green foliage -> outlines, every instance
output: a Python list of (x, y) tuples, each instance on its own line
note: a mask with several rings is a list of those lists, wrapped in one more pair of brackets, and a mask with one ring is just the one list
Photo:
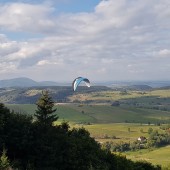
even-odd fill
[(141, 149), (141, 147), (140, 142), (136, 141), (132, 142), (130, 145), (130, 149), (128, 149), (133, 151)]
[(152, 164), (145, 161), (137, 161), (135, 165), (135, 169), (133, 170), (149, 170), (153, 169), (157, 170), (161, 170), (161, 167), (159, 166), (153, 166)]
[(162, 167), (162, 170), (170, 170), (170, 163), (168, 166)]
[(147, 143), (148, 147), (159, 147), (164, 146), (170, 144), (170, 134), (168, 133), (160, 133), (162, 134), (158, 133), (158, 131), (157, 130), (153, 131), (152, 133), (150, 133)]
[(7, 170), (10, 166), (10, 162), (7, 155), (6, 156), (7, 152), (5, 149), (3, 149), (2, 154), (0, 158), (0, 170)]
[(144, 138), (144, 139), (140, 141), (137, 140), (130, 143), (124, 142), (119, 142), (115, 143), (111, 142), (106, 142), (103, 144), (103, 148), (106, 148), (106, 150), (110, 150), (114, 152), (123, 152), (131, 150), (132, 151), (143, 149), (147, 149), (155, 147), (159, 147), (164, 146), (170, 144), (170, 134), (168, 133), (158, 133), (158, 132), (156, 129), (149, 134), (149, 136), (147, 140), (145, 137), (141, 137)]
[(131, 150), (130, 149), (130, 143), (120, 142), (119, 143), (113, 144), (112, 143), (111, 149), (112, 147), (112, 151), (117, 152), (123, 152)]
[(169, 131), (170, 129), (170, 124), (168, 124), (160, 126), (160, 129)]
[(148, 134), (151, 134), (153, 131), (153, 129), (151, 128), (148, 129)]
[(32, 121), (32, 117), (26, 115), (22, 115), (17, 113), (10, 112), (10, 110), (6, 108), (3, 104), (0, 104), (0, 122), (3, 122), (3, 124), (0, 124), (0, 130), (1, 128), (0, 135), (0, 150), (3, 150), (3, 147), (1, 146), (5, 146), (8, 150), (8, 155), (10, 160), (12, 161), (17, 160), (22, 158), (22, 162), (26, 162), (28, 158), (28, 149), (32, 149), (30, 147), (31, 139), (32, 141), (31, 129)]
[(57, 112), (56, 111), (56, 109), (53, 109), (54, 105), (54, 101), (52, 99), (49, 95), (49, 92), (48, 91), (44, 91), (43, 90), (42, 95), (37, 102), (37, 109), (35, 115), (34, 115), (37, 119), (37, 120), (40, 124), (47, 125), (52, 125), (52, 123), (58, 119), (57, 115), (53, 113)]
[(141, 127), (140, 132), (143, 133), (143, 129)]
[[(70, 129), (68, 122), (64, 122), (60, 125), (55, 126), (51, 126), (52, 120), (48, 121), (46, 123), (46, 119), (40, 119), (44, 121), (37, 122), (33, 121), (32, 117), (27, 116), (10, 112), (9, 109), (5, 108), (4, 105), (0, 105), (0, 122), (3, 122), (0, 125), (0, 133), (1, 141), (0, 146), (5, 146), (8, 150), (8, 156), (14, 167), (23, 170), (27, 169), (42, 170), (86, 170), (90, 169), (103, 170), (136, 170), (139, 165), (123, 156), (112, 154), (109, 149), (101, 149), (100, 144), (95, 141), (94, 138), (90, 137), (90, 133), (83, 128), (74, 128)], [(157, 168), (146, 163), (139, 166), (144, 169), (146, 166), (150, 167), (150, 170), (157, 170)], [(52, 114), (53, 113), (52, 105), (49, 107)], [(50, 126), (41, 126), (45, 124)], [(44, 106), (44, 102), (43, 104), (39, 106)], [(0, 148), (1, 150), (4, 148)]]
[(135, 141), (131, 143), (121, 141), (116, 143), (115, 143), (111, 141), (111, 142), (108, 141), (102, 144), (102, 148), (103, 148), (110, 151), (115, 152), (126, 152), (131, 150), (132, 151), (141, 149), (145, 148), (145, 145), (138, 141)]
[(129, 126), (128, 128), (128, 132), (130, 132), (131, 131)]
[[(159, 121), (164, 122), (170, 122), (169, 116), (169, 112), (160, 111), (156, 111), (151, 109), (135, 108), (130, 106), (126, 107), (122, 105), (118, 107), (115, 107), (107, 105), (82, 105), (82, 107), (78, 107), (78, 104), (72, 104), (66, 105), (68, 104), (64, 105), (60, 105), (54, 106), (54, 109), (58, 108), (57, 109), (57, 114), (59, 117), (59, 121), (62, 121), (64, 118), (66, 121), (73, 122), (80, 122), (101, 123), (114, 123), (118, 122), (135, 123), (146, 123), (150, 122), (150, 124), (154, 124)], [(15, 111), (16, 112), (31, 114), (33, 115), (35, 111), (36, 107), (36, 105), (30, 104), (12, 104), (8, 105), (7, 105), (10, 109)], [(82, 114), (82, 110), (83, 110), (85, 114)]]

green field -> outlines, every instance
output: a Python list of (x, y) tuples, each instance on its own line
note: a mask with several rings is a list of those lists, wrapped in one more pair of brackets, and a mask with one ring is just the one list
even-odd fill
[(74, 100), (78, 99), (82, 101), (90, 100), (97, 101), (105, 101), (109, 100), (113, 101), (115, 100), (130, 99), (140, 99), (140, 98), (145, 100), (150, 97), (154, 100), (154, 99), (158, 100), (156, 99), (166, 98), (166, 99), (170, 97), (170, 90), (168, 89), (161, 90), (153, 89), (155, 90), (145, 91), (139, 91), (127, 90), (126, 93), (122, 93), (121, 91), (102, 91), (89, 93), (77, 94), (70, 96), (70, 100), (74, 101)]
[(168, 146), (157, 149), (152, 150), (148, 151), (150, 150), (142, 150), (134, 152), (127, 152), (125, 153), (126, 157), (135, 161), (140, 160), (145, 160), (152, 163), (156, 165), (158, 164), (163, 166), (164, 167), (170, 167), (170, 145), (168, 145)]
[[(169, 111), (165, 111), (150, 109), (140, 108), (136, 108), (131, 106), (127, 107), (122, 106), (118, 107), (106, 105), (95, 105), (69, 104), (67, 105), (58, 105), (56, 106), (57, 110), (56, 112), (59, 117), (60, 121), (64, 119), (65, 120), (70, 122), (81, 123), (85, 123), (83, 124), (90, 123), (120, 123), (124, 122), (131, 123), (158, 123), (156, 122), (165, 123), (170, 123), (170, 113)], [(34, 114), (36, 109), (36, 105), (30, 104), (14, 104), (12, 105), (7, 105), (10, 109), (20, 113), (30, 114)]]
[[(160, 126), (152, 125), (132, 123), (113, 123), (111, 124), (101, 124), (87, 125), (83, 125), (83, 127), (84, 127), (89, 131), (92, 136), (96, 138), (96, 140), (101, 141), (99, 142), (111, 141), (115, 142), (122, 141), (133, 141), (137, 140), (138, 137), (143, 136), (148, 137), (148, 133), (147, 133), (149, 128), (152, 128), (153, 130), (157, 130), (161, 132), (162, 130), (158, 127)], [(106, 135), (109, 137), (115, 136), (117, 138), (115, 139), (102, 139), (101, 137), (103, 136)], [(143, 132), (141, 132), (141, 129), (143, 129)], [(130, 128), (130, 131), (127, 129)]]
[[(69, 121), (71, 127), (84, 127), (90, 132), (91, 136), (101, 143), (108, 141), (111, 141), (116, 143), (121, 141), (124, 142), (132, 142), (136, 140), (139, 136), (143, 136), (148, 137), (148, 130), (150, 127), (155, 130), (162, 131), (159, 126), (153, 125), (155, 124), (148, 125), (148, 120), (152, 123), (160, 122), (165, 120), (169, 120), (170, 112), (161, 111), (150, 109), (143, 109), (130, 107), (126, 108), (122, 107), (116, 107), (105, 105), (83, 105), (74, 104), (70, 105), (56, 105), (57, 113), (59, 117), (58, 124), (63, 120)], [(137, 152), (128, 152), (124, 153), (129, 159), (136, 160), (146, 160), (155, 164), (159, 164), (164, 166), (168, 166), (170, 157), (170, 147), (161, 147), (163, 148), (156, 149), (152, 151), (145, 150), (141, 150)], [(29, 114), (35, 114), (36, 105), (22, 104), (24, 105), (7, 105), (9, 108), (22, 113)], [(140, 122), (138, 123), (118, 123), (121, 122), (125, 122), (125, 120), (131, 122)], [(116, 137), (116, 139), (112, 139), (112, 135)], [(107, 134), (108, 138), (104, 138)], [(88, 122), (91, 125), (87, 125)]]
[[(148, 129), (151, 128), (154, 130), (158, 130), (161, 134), (162, 131), (159, 126), (142, 124), (144, 125), (139, 124), (135, 124), (129, 123), (131, 124), (119, 123), (115, 123), (111, 124), (104, 124), (86, 125), (82, 126), (87, 129), (94, 138), (101, 143), (108, 141), (111, 141), (115, 143), (122, 142), (131, 142), (136, 141), (138, 137), (143, 136), (148, 137)], [(140, 160), (144, 160), (152, 163), (156, 165), (161, 165), (165, 167), (166, 167), (170, 166), (170, 146), (165, 146), (165, 147), (149, 149), (142, 149), (138, 151), (133, 151), (121, 153), (124, 155), (129, 159), (131, 159), (135, 161)], [(101, 137), (106, 136), (110, 137), (114, 136), (117, 138), (115, 139), (110, 138), (106, 139)], [(143, 129), (143, 133), (139, 130)], [(130, 128), (130, 132), (129, 133), (128, 128)]]
[[(116, 143), (121, 141), (124, 142), (131, 142), (136, 141), (138, 137), (143, 136), (148, 137), (148, 130), (150, 127), (155, 130), (162, 131), (156, 124), (170, 123), (170, 90), (156, 90), (143, 93), (133, 91), (129, 92), (125, 95), (121, 95), (120, 92), (112, 91), (91, 93), (87, 94), (78, 94), (71, 97), (71, 100), (79, 99), (80, 103), (59, 104), (54, 107), (58, 108), (56, 112), (60, 119), (55, 123), (61, 123), (62, 120), (68, 121), (71, 127), (82, 127), (86, 128), (95, 139), (101, 143), (108, 141), (111, 141)], [(132, 152), (127, 152), (123, 153), (130, 159), (135, 160), (145, 160), (150, 162), (154, 164), (159, 164), (167, 167), (170, 162), (170, 147), (166, 146), (158, 149), (150, 150), (143, 150)], [(15, 111), (20, 113), (33, 115), (36, 109), (36, 105), (32, 104), (7, 104), (6, 106)], [(111, 106), (111, 101), (120, 100), (120, 106)], [(96, 102), (87, 103), (88, 99)], [(111, 138), (114, 136), (116, 139)], [(101, 101), (99, 103), (95, 101)], [(103, 137), (107, 135), (107, 138)]]

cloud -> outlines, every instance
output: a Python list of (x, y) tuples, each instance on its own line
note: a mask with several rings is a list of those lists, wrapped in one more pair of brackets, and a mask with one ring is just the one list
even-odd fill
[(6, 56), (10, 54), (18, 51), (19, 49), (18, 45), (16, 41), (9, 41), (6, 37), (5, 35), (1, 34), (0, 37), (0, 61), (4, 60), (1, 58), (4, 56)]
[(16, 67), (15, 63), (11, 62), (1, 62), (0, 65), (0, 75), (3, 74), (7, 74), (11, 73), (11, 71), (15, 72), (16, 71)]
[(53, 8), (48, 6), (36, 4), (16, 3), (8, 3), (0, 7), (0, 25), (1, 29), (7, 29), (11, 31), (25, 31), (38, 33), (39, 31), (45, 33), (45, 32), (50, 30), (51, 29), (53, 30), (55, 27), (54, 23), (49, 19), (50, 15), (53, 10)]
[(2, 67), (6, 68), (9, 62), (8, 72), (14, 72), (18, 75), (24, 74), (30, 77), (45, 79), (53, 79), (53, 75), (48, 76), (50, 72), (55, 72), (54, 80), (58, 76), (60, 80), (68, 78), (76, 77), (77, 75), (88, 76), (95, 80), (106, 79), (104, 80), (115, 79), (155, 79), (159, 77), (166, 79), (170, 69), (168, 65), (170, 52), (169, 46), (170, 42), (170, 25), (169, 18), (170, 14), (169, 9), (170, 2), (166, 0), (164, 2), (157, 0), (121, 0), (117, 1), (113, 0), (102, 1), (95, 7), (93, 12), (65, 13), (56, 14), (56, 8), (49, 3), (10, 3), (3, 4), (0, 8), (0, 30), (7, 30), (12, 33), (19, 32), (28, 32), (44, 35), (41, 37), (33, 39), (31, 38), (24, 41), (17, 40), (13, 41), (6, 35), (0, 35), (0, 60), (4, 63)]
[(160, 50), (158, 53), (159, 56), (164, 57), (169, 57), (170, 59), (170, 50), (166, 49), (162, 49), (164, 50)]

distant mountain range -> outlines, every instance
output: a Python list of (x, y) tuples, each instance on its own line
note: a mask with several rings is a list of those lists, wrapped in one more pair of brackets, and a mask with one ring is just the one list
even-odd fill
[(0, 80), (0, 88), (9, 87), (26, 87), (41, 86), (52, 86), (65, 85), (63, 84), (51, 81), (46, 81), (38, 82), (28, 78), (22, 77), (20, 78), (8, 79), (4, 80)]
[(144, 86), (147, 85), (145, 86), (149, 86), (153, 88), (161, 88), (165, 87), (170, 86), (170, 81), (166, 80), (168, 81), (158, 81), (160, 80), (156, 81), (137, 81), (131, 80), (133, 81), (115, 81), (101, 82), (94, 83), (97, 85), (101, 85), (110, 87), (115, 88), (119, 87), (120, 88), (127, 88), (129, 85), (129, 87), (134, 86), (142, 86), (140, 85)]
[[(101, 82), (97, 82), (91, 81), (91, 85), (94, 86), (106, 86), (112, 88), (125, 88), (130, 87), (130, 89), (136, 88), (142, 90), (152, 88), (158, 88), (163, 87), (170, 86), (170, 81), (108, 81), (110, 82), (105, 81)], [(0, 88), (13, 87), (33, 87), (50, 86), (71, 86), (72, 82), (64, 82), (46, 81), (42, 81), (38, 82), (33, 80), (29, 78), (23, 77), (19, 77), (21, 78), (16, 78), (10, 79), (0, 80)], [(142, 88), (140, 87), (143, 86)]]
[(56, 82), (50, 81), (44, 81), (38, 82), (28, 78), (23, 77), (21, 78), (17, 78), (4, 80), (0, 80), (0, 101), (4, 103), (18, 104), (22, 104), (35, 103), (38, 99), (40, 96), (42, 92), (42, 90), (48, 90), (51, 94), (54, 100), (59, 103), (64, 102), (69, 102), (69, 100), (68, 96), (71, 96), (78, 93), (91, 93), (103, 91), (107, 91), (114, 90), (124, 92), (133, 90), (141, 92), (149, 91), (157, 89), (170, 89), (169, 82), (137, 82), (113, 82), (92, 83), (91, 88), (87, 88), (82, 82), (82, 85), (78, 88), (76, 92), (73, 92), (71, 85), (71, 82), (65, 83)]

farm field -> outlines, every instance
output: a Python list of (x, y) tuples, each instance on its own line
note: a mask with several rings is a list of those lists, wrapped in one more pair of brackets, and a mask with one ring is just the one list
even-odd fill
[[(115, 123), (111, 124), (102, 124), (86, 125), (82, 126), (87, 129), (90, 133), (97, 141), (101, 143), (109, 141), (112, 141), (113, 143), (128, 142), (126, 143), (135, 141), (138, 137), (143, 136), (147, 138), (148, 136), (148, 129), (151, 128), (154, 130), (158, 130), (159, 134), (160, 133), (164, 131), (160, 129), (160, 126), (143, 124), (144, 125), (139, 124), (127, 123)], [(144, 160), (152, 163), (156, 165), (160, 165), (164, 167), (166, 167), (170, 166), (170, 145), (167, 146), (159, 148), (147, 149), (143, 149), (136, 151), (130, 151), (121, 153), (122, 155), (126, 155), (127, 158), (135, 161)], [(112, 139), (112, 136), (116, 137), (116, 139)], [(129, 129), (131, 130), (129, 132), (128, 128)], [(107, 138), (104, 137), (107, 136)], [(142, 128), (142, 133), (141, 131)]]
[[(102, 142), (111, 141), (116, 143), (121, 141), (124, 142), (129, 142), (137, 140), (138, 137), (143, 136), (148, 137), (148, 129), (151, 128), (154, 130), (158, 130), (160, 132), (162, 131), (159, 126), (153, 125), (144, 124), (132, 123), (113, 123), (109, 124), (101, 124), (87, 125), (83, 125), (83, 127), (87, 129), (90, 133), (97, 141)], [(114, 139), (112, 139), (113, 136), (117, 137)], [(102, 138), (105, 136), (107, 136), (107, 138)], [(142, 128), (142, 133), (141, 131)]]
[(96, 101), (101, 101), (114, 100), (131, 99), (145, 99), (149, 98), (158, 100), (162, 98), (164, 98), (168, 99), (170, 96), (170, 90), (168, 89), (153, 89), (155, 90), (143, 91), (138, 91), (130, 90), (118, 91), (112, 90), (95, 92), (87, 93), (77, 93), (69, 97), (71, 101), (73, 101), (77, 99), (83, 101), (89, 100)]
[(163, 166), (164, 167), (170, 167), (170, 145), (160, 148), (151, 150), (142, 150), (134, 152), (127, 152), (123, 154), (129, 159), (131, 159), (135, 161), (140, 160), (144, 160), (148, 162), (152, 162), (151, 163), (156, 165), (158, 164)]
[[(68, 105), (58, 105), (56, 106), (59, 119), (56, 123), (61, 123), (63, 120), (68, 121), (71, 127), (83, 127), (89, 131), (91, 136), (95, 138), (95, 140), (101, 143), (108, 142), (106, 141), (111, 141), (115, 143), (124, 142), (131, 142), (136, 141), (138, 137), (143, 136), (148, 137), (148, 129), (151, 128), (160, 132), (162, 131), (159, 126), (155, 125), (155, 123), (160, 122), (164, 120), (169, 120), (169, 112), (157, 110), (128, 107), (129, 108), (120, 107), (116, 107), (105, 105), (86, 105), (70, 104)], [(170, 156), (169, 151), (170, 151), (170, 147), (162, 147), (162, 148), (151, 150), (153, 151), (145, 150), (141, 150), (137, 152), (123, 152), (128, 158), (134, 160), (146, 160), (154, 164), (159, 164), (167, 167), (169, 163), (168, 160)], [(11, 109), (26, 114), (35, 114), (36, 105), (24, 104), (19, 105), (6, 105)], [(126, 121), (132, 122), (130, 123), (122, 123)], [(133, 123), (137, 121), (139, 123)], [(150, 124), (147, 123), (150, 122)]]
[[(59, 117), (57, 124), (62, 122), (63, 120), (68, 121), (71, 127), (83, 127), (89, 131), (91, 136), (95, 138), (98, 142), (103, 143), (110, 141), (114, 143), (127, 142), (134, 142), (137, 138), (141, 136), (148, 137), (148, 129), (151, 128), (161, 133), (162, 131), (158, 125), (163, 124), (170, 124), (170, 90), (156, 90), (152, 91), (148, 91), (144, 93), (135, 91), (131, 91), (126, 94), (120, 94), (120, 92), (112, 91), (98, 92), (86, 94), (78, 94), (74, 96), (70, 99), (73, 103), (56, 104), (55, 107), (57, 110), (56, 112)], [(145, 160), (154, 164), (159, 164), (167, 167), (170, 163), (170, 147), (166, 146), (158, 149), (149, 150), (145, 149), (139, 151), (127, 152), (121, 153), (128, 158), (134, 160)], [(36, 104), (6, 104), (10, 109), (20, 113), (34, 115), (36, 108)], [(117, 100), (120, 102), (120, 106), (111, 106), (112, 101), (113, 102)], [(74, 98), (79, 98), (79, 102), (74, 104)], [(93, 101), (89, 102), (86, 101)]]
[[(122, 106), (118, 107), (111, 106), (107, 105), (94, 105), (70, 104), (68, 105), (58, 105), (56, 106), (57, 110), (57, 112), (56, 112), (59, 117), (59, 121), (65, 120), (71, 122), (86, 124), (89, 123), (120, 123), (124, 122), (129, 123), (159, 123), (157, 122), (164, 123), (169, 123), (170, 121), (170, 112), (168, 111), (156, 110), (152, 109), (140, 108), (136, 108), (131, 106), (127, 107)], [(20, 113), (30, 114), (32, 115), (34, 114), (36, 109), (36, 105), (30, 104), (15, 104), (11, 105), (7, 105), (10, 109)]]
[[(120, 123), (124, 122), (129, 123), (159, 123), (157, 122), (164, 123), (170, 123), (170, 112), (168, 111), (156, 110), (153, 109), (137, 108), (130, 106), (126, 107), (122, 106), (119, 107), (106, 105), (93, 105), (73, 104), (70, 104), (66, 105), (58, 105), (56, 106), (57, 110), (56, 112), (59, 117), (59, 121), (66, 120), (66, 121), (84, 124), (95, 123)], [(6, 106), (15, 111), (21, 113), (29, 114), (33, 115), (34, 114), (36, 109), (36, 105), (32, 104), (8, 104)]]

